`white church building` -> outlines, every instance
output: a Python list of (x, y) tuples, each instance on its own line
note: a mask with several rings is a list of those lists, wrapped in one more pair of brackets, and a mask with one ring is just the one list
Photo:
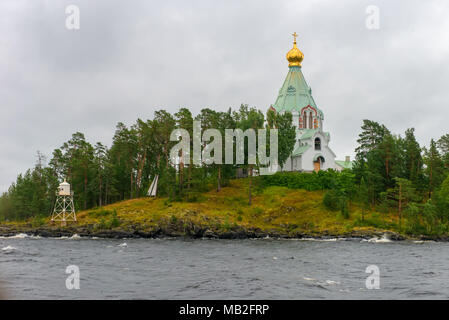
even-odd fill
[(293, 122), (296, 129), (296, 142), (291, 156), (282, 169), (284, 171), (301, 171), (308, 172), (331, 169), (342, 170), (345, 168), (350, 168), (352, 164), (347, 156), (345, 161), (336, 161), (336, 155), (329, 146), (330, 138), (330, 132), (325, 132), (323, 127), (324, 117), (323, 111), (318, 108), (312, 96), (312, 90), (308, 85), (301, 71), (301, 63), (304, 58), (303, 53), (297, 48), (296, 37), (296, 33), (294, 33), (294, 42), (293, 47), (287, 54), (287, 59), (289, 63), (289, 72), (279, 92), (276, 102), (269, 108), (280, 114), (287, 112), (292, 113)]

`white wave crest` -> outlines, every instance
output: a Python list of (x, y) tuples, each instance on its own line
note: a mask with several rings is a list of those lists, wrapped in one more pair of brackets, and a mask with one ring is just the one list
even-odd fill
[(38, 239), (42, 238), (40, 236), (36, 236), (28, 235), (24, 233), (20, 233), (12, 236), (1, 236), (0, 239), (27, 239), (25, 238), (34, 239)]
[(19, 233), (19, 234), (12, 236), (11, 236), (7, 238), (14, 239), (22, 239), (30, 237), (28, 235), (23, 233)]
[(6, 253), (11, 252), (15, 250), (16, 250), (16, 248), (12, 246), (8, 245), (8, 246), (2, 248), (1, 250)]
[(305, 241), (322, 242), (331, 242), (344, 241), (348, 239), (344, 238), (331, 238), (327, 239), (313, 238), (302, 238), (297, 240), (301, 241)]
[(316, 279), (312, 278), (304, 277), (303, 279), (307, 281), (316, 281)]
[(389, 243), (394, 242), (390, 239), (385, 235), (384, 234), (381, 238), (375, 237), (368, 240), (367, 241), (371, 243)]

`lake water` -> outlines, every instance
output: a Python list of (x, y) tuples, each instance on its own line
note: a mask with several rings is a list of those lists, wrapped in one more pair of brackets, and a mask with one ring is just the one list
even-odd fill
[[(8, 298), (29, 299), (255, 299), (449, 299), (449, 244), (430, 242), (404, 242), (345, 240), (316, 241), (292, 240), (194, 240), (172, 239), (125, 239), (121, 240), (103, 239), (68, 238), (54, 239), (17, 236), (13, 238), (0, 238), (0, 286)], [(74, 264), (80, 269), (80, 290), (70, 290), (66, 289), (66, 267)], [(376, 265), (380, 271), (380, 290), (370, 290), (366, 288), (365, 282), (369, 274), (364, 272), (369, 265)]]

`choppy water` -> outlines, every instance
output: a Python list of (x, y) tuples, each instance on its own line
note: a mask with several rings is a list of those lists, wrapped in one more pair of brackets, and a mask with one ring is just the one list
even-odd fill
[[(415, 242), (363, 241), (355, 240), (347, 241), (255, 240), (235, 240), (127, 239), (121, 240), (72, 238), (60, 239), (34, 238), (18, 236), (14, 238), (0, 238), (0, 285), (8, 298), (32, 299), (271, 299), (449, 299), (449, 243)], [(77, 265), (80, 269), (80, 290), (70, 290), (66, 289), (66, 269), (67, 265)], [(368, 265), (377, 265), (380, 270), (380, 290), (367, 290), (365, 280), (370, 275), (364, 272)]]

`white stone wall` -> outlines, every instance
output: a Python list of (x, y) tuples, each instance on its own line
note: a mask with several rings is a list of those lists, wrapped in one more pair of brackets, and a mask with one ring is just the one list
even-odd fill
[[(326, 170), (331, 168), (336, 169), (335, 159), (335, 155), (332, 151), (328, 146), (329, 138), (323, 133), (318, 131), (311, 139), (306, 142), (312, 146), (302, 155), (302, 170), (307, 171), (314, 171), (314, 160), (316, 156), (320, 155), (326, 160), (321, 166), (321, 170)], [(315, 150), (315, 138), (321, 138), (321, 150)]]

